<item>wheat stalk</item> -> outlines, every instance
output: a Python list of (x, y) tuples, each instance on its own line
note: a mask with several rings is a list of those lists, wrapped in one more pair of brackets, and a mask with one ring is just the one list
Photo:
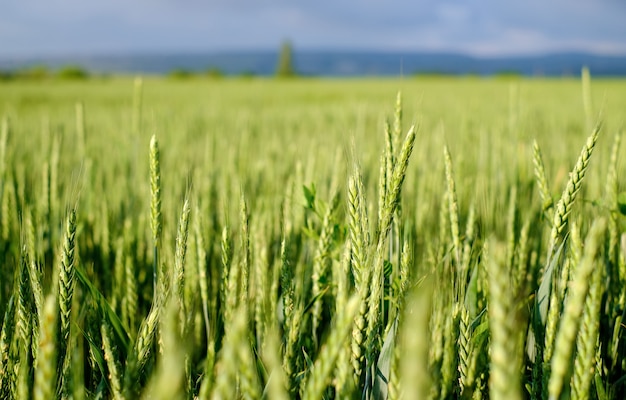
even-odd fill
[(267, 386), (267, 398), (279, 400), (289, 400), (286, 383), (286, 378), (280, 362), (280, 346), (278, 332), (274, 329), (270, 329), (267, 334), (265, 340), (266, 346), (263, 352), (263, 359), (265, 362), (269, 374)]
[(379, 224), (383, 218), (384, 208), (388, 200), (391, 176), (393, 172), (393, 154), (390, 154), (391, 148), (391, 141), (389, 129), (389, 125), (387, 123), (385, 126), (386, 142), (387, 146), (385, 152), (380, 157), (380, 159), (378, 193), (378, 218)]
[(186, 363), (185, 356), (187, 349), (186, 343), (183, 339), (180, 334), (183, 329), (181, 325), (180, 312), (180, 304), (179, 299), (171, 297), (166, 306), (160, 322), (162, 326), (161, 330), (162, 334), (161, 339), (163, 342), (163, 353), (158, 362), (157, 368), (145, 390), (142, 397), (145, 399), (165, 399), (181, 400), (185, 398), (184, 387)]
[(115, 260), (113, 266), (113, 279), (111, 304), (114, 310), (122, 314), (122, 319), (127, 319), (131, 316), (124, 314), (129, 310), (124, 305), (125, 298), (124, 297), (124, 286), (126, 282), (125, 277), (125, 267), (124, 263), (125, 257), (124, 253), (125, 249), (125, 244), (123, 238), (120, 237), (116, 242), (115, 247)]
[[(60, 149), (61, 145), (59, 135), (53, 135), (50, 151), (49, 180), (49, 209), (51, 221), (61, 217), (59, 214), (59, 177)], [(52, 230), (51, 238), (53, 243), (57, 243), (56, 231)]]
[(218, 366), (222, 371), (218, 374), (213, 394), (213, 399), (228, 399), (235, 398), (235, 393), (239, 393), (241, 397), (248, 399), (260, 398), (260, 391), (253, 364), (252, 355), (247, 338), (248, 330), (248, 313), (245, 302), (234, 314), (233, 319), (230, 321), (231, 325), (228, 329), (229, 334), (221, 351)]
[(37, 263), (36, 258), (36, 248), (35, 239), (36, 235), (35, 230), (35, 226), (30, 208), (27, 208), (25, 213), (26, 215), (26, 240), (27, 252), (30, 256), (29, 259), (30, 261), (28, 266), (29, 278), (34, 299), (35, 307), (37, 311), (37, 315), (36, 322), (41, 319), (44, 295), (42, 285), (43, 275), (41, 269)]
[(323, 280), (327, 280), (328, 271), (332, 262), (330, 253), (333, 242), (333, 238), (334, 220), (333, 215), (339, 203), (339, 197), (337, 192), (333, 197), (324, 214), (320, 234), (313, 264), (312, 287), (312, 294), (313, 298), (317, 299), (314, 304), (311, 317), (312, 323), (312, 331), (314, 340), (317, 344), (317, 330), (320, 320), (323, 303), (323, 299), (322, 292), (324, 288)]
[(204, 240), (200, 226), (200, 214), (196, 206), (195, 214), (198, 216), (193, 220), (194, 230), (194, 236), (196, 243), (196, 261), (198, 270), (197, 272), (202, 308), (207, 342), (211, 341), (211, 324), (209, 320), (209, 286), (207, 270), (207, 254), (205, 249)]
[(85, 113), (84, 106), (83, 102), (77, 102), (75, 105), (76, 131), (77, 136), (78, 146), (79, 155), (83, 158), (85, 158), (85, 144), (86, 138), (85, 117)]
[(460, 276), (460, 280), (464, 282), (467, 278), (468, 273), (470, 270), (470, 265), (472, 250), (473, 243), (475, 239), (476, 221), (476, 215), (475, 208), (472, 203), (469, 209), (466, 223), (465, 236), (463, 243), (462, 259)]
[(428, 281), (420, 287), (414, 288), (410, 294), (403, 315), (403, 322), (400, 329), (401, 347), (404, 353), (400, 360), (401, 384), (401, 390), (406, 398), (425, 399), (430, 397), (432, 382), (429, 361), (429, 330), (433, 294), (432, 287)]
[(440, 383), (441, 389), (440, 394), (440, 398), (447, 398), (454, 394), (454, 385), (459, 381), (458, 361), (459, 355), (458, 340), (460, 332), (460, 326), (459, 322), (460, 316), (459, 307), (458, 303), (454, 303), (450, 309), (451, 315), (446, 321), (444, 328), (444, 343), (443, 356), (441, 368), (441, 379)]
[(308, 379), (302, 398), (306, 400), (322, 398), (324, 392), (330, 381), (330, 377), (335, 365), (335, 361), (344, 347), (344, 343), (348, 338), (352, 320), (359, 304), (359, 300), (358, 296), (354, 296), (349, 300), (345, 310), (340, 316), (330, 334), (326, 342), (320, 350), (318, 357), (315, 362), (310, 376)]
[(576, 339), (576, 353), (574, 363), (574, 371), (571, 384), (572, 396), (575, 399), (583, 399), (588, 397), (592, 379), (595, 368), (596, 354), (599, 348), (598, 344), (599, 338), (599, 326), (601, 314), (601, 304), (603, 292), (603, 272), (602, 268), (596, 268), (592, 273), (591, 281), (588, 294), (585, 301), (579, 334)]
[(608, 169), (604, 197), (605, 204), (609, 211), (608, 227), (609, 231), (608, 260), (612, 263), (609, 276), (611, 283), (617, 283), (611, 286), (611, 295), (616, 297), (620, 285), (616, 284), (619, 282), (619, 231), (618, 220), (619, 216), (618, 209), (618, 161), (621, 138), (620, 134), (616, 134), (613, 144)]
[(580, 324), (580, 319), (589, 288), (589, 279), (595, 267), (601, 240), (606, 228), (606, 222), (601, 219), (595, 221), (586, 239), (585, 250), (581, 264), (577, 267), (574, 278), (571, 283), (563, 314), (556, 339), (554, 354), (552, 358), (551, 372), (548, 389), (550, 399), (556, 399), (560, 398), (567, 372), (570, 366), (570, 361)]
[(12, 227), (15, 222), (15, 218), (13, 215), (13, 211), (15, 208), (15, 190), (13, 184), (12, 179), (2, 182), (4, 191), (1, 201), (1, 213), (2, 217), (1, 224), (1, 237), (4, 242), (8, 242), (12, 232)]
[(516, 253), (517, 255), (516, 270), (514, 278), (514, 290), (516, 294), (525, 294), (531, 281), (531, 276), (532, 274), (529, 270), (529, 239), (531, 224), (529, 219), (527, 219), (522, 226), (519, 236)]
[[(491, 342), (490, 360), (491, 364), (489, 382), (490, 397), (496, 399), (521, 399), (519, 373), (518, 366), (520, 365), (516, 357), (519, 353), (516, 348), (517, 344), (514, 308), (510, 294), (510, 279), (504, 265), (496, 258), (499, 254), (489, 254), (488, 266), (489, 290), (489, 305), (488, 309), (490, 322)], [(488, 248), (492, 252), (497, 252), (495, 242), (491, 241)]]
[(35, 371), (33, 394), (34, 400), (46, 400), (55, 398), (57, 355), (57, 342), (56, 333), (58, 309), (58, 305), (57, 300), (54, 295), (48, 295), (45, 299), (42, 316), (42, 322), (40, 326), (38, 361)]
[[(378, 238), (371, 273), (371, 290), (369, 294), (363, 289), (361, 296), (362, 303), (368, 303), (367, 320), (365, 327), (365, 337), (366, 361), (371, 364), (377, 351), (381, 347), (378, 339), (382, 320), (380, 310), (383, 299), (384, 257), (385, 247), (395, 214), (399, 205), (402, 186), (405, 178), (409, 160), (415, 143), (415, 128), (411, 127), (406, 137), (401, 150), (398, 162), (394, 167), (390, 182), (389, 191), (381, 213), (382, 217), (379, 222)], [(355, 349), (355, 343), (353, 340), (353, 364), (358, 358)], [(363, 305), (361, 305), (357, 314), (358, 319), (363, 309)], [(355, 328), (360, 329), (358, 322)], [(358, 333), (354, 339), (358, 339)]]
[[(336, 278), (337, 285), (335, 303), (335, 315), (343, 313), (347, 306), (349, 297), (349, 278), (351, 258), (351, 248), (350, 241), (347, 241), (344, 251), (344, 256), (337, 269), (338, 273), (332, 275)], [(336, 377), (334, 383), (335, 388), (338, 396), (348, 396), (352, 389), (353, 380), (349, 378), (352, 371), (351, 358), (351, 337), (349, 342), (345, 344), (338, 357), (336, 365)]]

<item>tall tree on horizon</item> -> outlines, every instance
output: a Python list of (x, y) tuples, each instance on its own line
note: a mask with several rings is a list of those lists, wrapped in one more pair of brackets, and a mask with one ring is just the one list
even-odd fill
[(293, 63), (293, 50), (291, 42), (289, 40), (285, 40), (281, 45), (276, 72), (276, 77), (290, 77), (296, 74)]

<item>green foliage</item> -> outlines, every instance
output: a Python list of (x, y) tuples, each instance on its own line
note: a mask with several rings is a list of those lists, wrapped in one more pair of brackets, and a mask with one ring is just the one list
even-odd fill
[(519, 80), (522, 78), (522, 74), (519, 71), (515, 70), (500, 70), (502, 71), (497, 71), (494, 75), (495, 79), (508, 80)]
[(218, 68), (214, 67), (213, 67), (206, 70), (205, 73), (206, 76), (212, 79), (220, 79), (224, 77), (224, 72)]
[(48, 78), (52, 76), (52, 72), (50, 71), (48, 67), (42, 65), (40, 66), (34, 66), (18, 70), (14, 74), (15, 77), (22, 79), (26, 79), (39, 80)]
[(172, 79), (187, 79), (191, 77), (194, 75), (192, 71), (182, 68), (176, 68), (167, 73), (167, 77), (171, 78)]
[(59, 78), (64, 79), (76, 80), (77, 79), (85, 79), (89, 77), (88, 72), (83, 68), (79, 66), (68, 65), (63, 67), (56, 72), (56, 76)]
[(621, 214), (626, 216), (626, 192), (623, 192), (618, 195), (618, 203), (619, 211)]
[[(593, 80), (586, 75), (581, 106), (579, 81), (517, 79), (515, 92), (506, 80), (429, 79), (407, 80), (199, 80), (193, 82), (160, 78), (0, 83), (0, 397), (5, 398), (279, 398), (362, 398), (366, 399), (435, 398), (625, 398), (626, 248), (624, 182), (617, 138), (611, 146), (605, 133), (617, 131), (624, 119), (626, 82)], [(596, 92), (604, 98), (602, 130), (589, 113)]]
[(7, 70), (0, 70), (0, 81), (8, 81), (13, 79), (15, 74), (11, 71)]
[(89, 78), (90, 75), (88, 71), (82, 67), (77, 65), (67, 65), (62, 67), (55, 71), (50, 70), (48, 66), (42, 65), (34, 65), (36, 66), (27, 67), (12, 71), (0, 71), (0, 81), (7, 81), (16, 79), (25, 80), (40, 80), (52, 78), (56, 78), (64, 80), (83, 80)]

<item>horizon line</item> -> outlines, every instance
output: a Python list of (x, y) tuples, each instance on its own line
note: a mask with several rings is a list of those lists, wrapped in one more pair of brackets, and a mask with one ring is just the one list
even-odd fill
[[(355, 47), (351, 48), (297, 47), (293, 45), (293, 56), (297, 57), (299, 53), (304, 54), (377, 54), (400, 55), (417, 55), (421, 54), (434, 55), (450, 55), (477, 59), (524, 58), (533, 58), (560, 55), (579, 55), (618, 58), (626, 58), (626, 51), (620, 52), (584, 49), (567, 48), (546, 50), (511, 52), (480, 52), (457, 49), (389, 49)], [(74, 58), (134, 57), (167, 56), (202, 56), (217, 55), (276, 54), (280, 52), (280, 48), (246, 48), (242, 47), (227, 49), (159, 49), (125, 50), (68, 51), (34, 54), (0, 54), (0, 61), (19, 61), (48, 60)]]

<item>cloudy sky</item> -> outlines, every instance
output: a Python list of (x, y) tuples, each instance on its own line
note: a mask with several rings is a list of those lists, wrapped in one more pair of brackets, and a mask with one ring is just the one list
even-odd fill
[(515, 1), (489, 0), (362, 0), (358, 1), (326, 0), (120, 0), (95, 1), (75, 0), (7, 0), (0, 5), (0, 57), (175, 51), (183, 52), (262, 49), (277, 49), (282, 40), (290, 39), (296, 48), (334, 50), (354, 49), (411, 51), (416, 50), (457, 51), (478, 55), (524, 54), (571, 50), (583, 50), (609, 54), (626, 54), (626, 0), (537, 0)]

